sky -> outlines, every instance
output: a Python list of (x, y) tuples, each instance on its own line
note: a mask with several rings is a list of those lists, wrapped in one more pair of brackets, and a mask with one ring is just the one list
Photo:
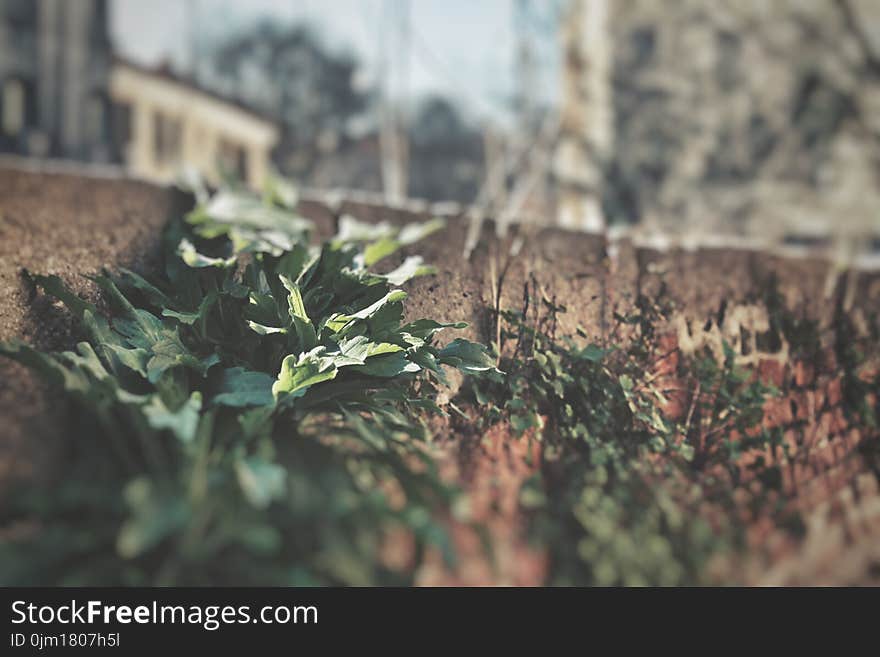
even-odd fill
[[(369, 83), (377, 81), (380, 61), (379, 46), (381, 21), (388, 24), (386, 11), (407, 0), (149, 0), (111, 0), (111, 28), (116, 48), (124, 55), (145, 64), (154, 65), (166, 59), (184, 71), (188, 61), (190, 34), (200, 34), (214, 37), (263, 16), (289, 21), (305, 20), (313, 24), (331, 47), (353, 51), (365, 65), (358, 77)], [(412, 30), (412, 43), (408, 71), (408, 87), (413, 98), (430, 93), (441, 93), (458, 100), (475, 119), (505, 120), (505, 106), (514, 92), (513, 61), (514, 51), (513, 0), (409, 0)], [(552, 93), (552, 73), (541, 76), (546, 93)]]

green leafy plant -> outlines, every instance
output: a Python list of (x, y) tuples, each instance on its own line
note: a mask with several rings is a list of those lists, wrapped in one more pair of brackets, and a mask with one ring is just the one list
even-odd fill
[[(725, 345), (725, 359), (719, 364), (711, 354), (679, 361), (675, 368), (665, 362), (674, 354), (664, 348), (658, 332), (672, 309), (662, 298), (653, 301), (640, 297), (631, 315), (616, 315), (609, 339), (603, 344), (592, 341), (586, 331), (579, 328), (577, 336), (556, 336), (557, 317), (564, 309), (527, 282), (521, 311), (501, 311), (501, 366), (507, 377), (474, 382), (468, 393), (473, 401), (488, 407), (483, 413), (487, 423), (508, 422), (512, 434), (542, 442), (540, 470), (522, 491), (522, 505), (530, 511), (532, 537), (550, 552), (549, 581), (554, 584), (674, 585), (710, 581), (707, 566), (713, 556), (733, 549), (743, 539), (725, 519), (731, 517), (733, 485), (725, 475), (739, 480), (742, 453), (762, 451), (780, 437), (759, 427), (764, 400), (775, 392), (736, 366), (733, 352)], [(683, 418), (666, 413), (672, 377), (684, 391), (689, 411)], [(716, 506), (721, 514), (714, 522), (695, 511), (702, 503)], [(767, 469), (759, 459), (752, 467), (764, 475)], [(667, 377), (658, 376), (665, 366)]]
[[(877, 335), (860, 335), (851, 316), (843, 310), (842, 301), (838, 300), (834, 316), (834, 353), (842, 371), (841, 382), (842, 406), (847, 416), (871, 430), (877, 430), (880, 413), (880, 376), (878, 376), (878, 361), (880, 354), (877, 349)], [(872, 446), (868, 443), (866, 447), (876, 449), (876, 444)]]
[(0, 548), (4, 583), (123, 584), (360, 584), (408, 582), (412, 572), (387, 568), (378, 555), (392, 528), (403, 527), (413, 536), (416, 560), (426, 545), (436, 545), (450, 561), (454, 558), (446, 531), (431, 518), (436, 507), (449, 504), (455, 492), (440, 481), (423, 446), (426, 414), (443, 412), (433, 403), (436, 387), (444, 384), (444, 365), (478, 376), (494, 372), (494, 362), (481, 346), (457, 338), (441, 349), (434, 342), (439, 330), (464, 326), (425, 319), (404, 323), (402, 283), (434, 271), (415, 255), (388, 273), (376, 273), (371, 266), (442, 226), (436, 221), (401, 228), (366, 225), (342, 216), (337, 236), (320, 246), (309, 245), (310, 224), (295, 212), (295, 192), (285, 184), (274, 180), (262, 197), (227, 189), (210, 196), (200, 189), (198, 207), (166, 228), (164, 274), (149, 281), (131, 271), (93, 276), (109, 308), (109, 315), (72, 293), (58, 277), (33, 275), (33, 282), (66, 305), (86, 337), (72, 352), (44, 353), (24, 344), (3, 344), (0, 352), (34, 369), (65, 392), (73, 407), (68, 445), (57, 485), (28, 485), (3, 508), (3, 525), (16, 528)]

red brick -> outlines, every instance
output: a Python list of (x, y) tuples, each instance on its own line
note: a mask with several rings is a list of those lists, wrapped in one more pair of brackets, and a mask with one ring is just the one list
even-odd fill
[(793, 456), (799, 450), (798, 439), (798, 432), (793, 429), (787, 429), (783, 435), (783, 446), (787, 448), (788, 453)]
[(813, 364), (805, 361), (796, 361), (794, 364), (793, 371), (795, 384), (800, 387), (805, 387), (813, 383), (815, 376), (815, 368)]
[(679, 362), (678, 340), (676, 334), (667, 333), (659, 337), (659, 354), (663, 357), (656, 362), (654, 368), (656, 374), (662, 376), (670, 375), (676, 373)]
[(816, 445), (821, 443), (829, 438), (832, 432), (831, 430), (833, 419), (831, 412), (824, 412), (821, 416), (816, 419), (810, 426), (805, 429), (805, 436), (804, 443), (806, 447), (811, 448)]
[(678, 342), (678, 334), (675, 332), (666, 332), (660, 336), (658, 341), (661, 351), (665, 353), (670, 351), (677, 350), (679, 345)]
[(849, 428), (849, 422), (844, 413), (842, 407), (838, 406), (831, 411), (832, 422), (829, 430), (833, 433), (841, 433), (845, 431)]
[(820, 448), (810, 452), (809, 457), (809, 462), (823, 471), (830, 469), (841, 462), (842, 458), (845, 454), (845, 448), (842, 454), (840, 447), (835, 440), (831, 440)]
[(856, 449), (860, 443), (862, 438), (861, 430), (857, 428), (850, 428), (850, 429), (842, 433), (839, 439), (846, 446), (849, 451), (852, 451)]
[(838, 491), (851, 485), (853, 478), (864, 470), (864, 463), (858, 458), (849, 457), (831, 467), (822, 471), (819, 475), (807, 480), (801, 481), (797, 502), (798, 508), (807, 509), (827, 501)]
[(790, 424), (794, 421), (794, 417), (792, 413), (791, 402), (789, 398), (785, 397), (777, 397), (766, 400), (763, 408), (764, 412), (763, 425), (766, 429)]
[(826, 372), (836, 372), (838, 369), (836, 354), (832, 347), (828, 347), (823, 349), (820, 360), (822, 370)]
[(841, 378), (835, 378), (830, 381), (826, 388), (827, 402), (829, 406), (835, 406), (839, 404), (842, 398), (841, 391)]
[(859, 378), (866, 382), (870, 382), (876, 379), (880, 373), (880, 365), (876, 363), (866, 363), (858, 374)]
[(817, 412), (822, 409), (826, 401), (826, 397), (824, 388), (820, 387), (816, 389), (807, 391), (806, 394), (809, 399), (812, 399), (814, 412)]
[(683, 420), (688, 409), (687, 398), (686, 392), (682, 390), (676, 390), (665, 393), (666, 403), (661, 405), (660, 409), (663, 415), (669, 419), (674, 420)]
[(781, 388), (785, 379), (785, 367), (779, 361), (770, 359), (760, 359), (758, 366), (758, 376), (761, 381), (766, 384), (771, 384)]
[(811, 405), (810, 391), (800, 391), (793, 394), (786, 400), (790, 407), (793, 400), (796, 406), (795, 413), (795, 419), (805, 421), (810, 421), (814, 420), (816, 407)]

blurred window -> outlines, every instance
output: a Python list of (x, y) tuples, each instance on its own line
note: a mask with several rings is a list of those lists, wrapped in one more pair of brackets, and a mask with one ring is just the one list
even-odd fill
[(125, 149), (131, 140), (131, 106), (127, 104), (120, 104), (113, 105), (114, 116), (113, 121), (114, 141), (120, 148)]
[(107, 135), (108, 119), (106, 109), (107, 104), (105, 99), (101, 94), (97, 93), (92, 95), (88, 98), (86, 119), (88, 139), (94, 142), (103, 141)]
[(632, 50), (634, 54), (635, 61), (635, 65), (642, 66), (652, 59), (656, 50), (656, 36), (654, 28), (650, 27), (645, 27), (634, 30), (630, 37)]
[(20, 80), (14, 79), (10, 79), (5, 82), (3, 87), (2, 106), (2, 121), (4, 134), (12, 136), (16, 136), (20, 134), (24, 126), (25, 112), (25, 90), (24, 85)]
[(221, 139), (219, 146), (219, 164), (223, 173), (227, 175), (231, 175), (239, 180), (244, 180), (247, 172), (247, 154), (245, 148), (233, 142), (226, 139)]
[(740, 37), (734, 33), (720, 30), (717, 35), (717, 44), (716, 76), (722, 90), (729, 91), (735, 89), (738, 81), (738, 65), (741, 49)]
[(154, 156), (157, 163), (162, 164), (175, 164), (179, 159), (181, 144), (181, 122), (161, 112), (155, 112), (154, 117)]
[(22, 30), (33, 29), (36, 22), (37, 16), (38, 3), (33, 0), (4, 0), (0, 5), (0, 19), (12, 30)]

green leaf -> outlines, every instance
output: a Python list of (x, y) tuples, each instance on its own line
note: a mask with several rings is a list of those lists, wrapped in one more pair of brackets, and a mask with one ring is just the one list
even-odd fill
[(439, 352), (438, 361), (444, 364), (449, 365), (468, 373), (477, 375), (489, 372), (497, 372), (494, 360), (485, 347), (461, 338), (457, 338)]
[(381, 238), (370, 244), (364, 249), (363, 256), (364, 264), (369, 267), (394, 253), (402, 247), (410, 245), (445, 227), (445, 221), (438, 218), (424, 223), (413, 223), (406, 226), (394, 237), (390, 234), (383, 235)]
[(318, 260), (320, 253), (316, 251), (312, 252), (306, 245), (300, 244), (295, 244), (292, 250), (284, 254), (279, 260), (276, 266), (276, 271), (279, 275), (283, 275), (292, 281), (299, 283), (301, 278), (312, 264)]
[(362, 364), (370, 357), (403, 351), (403, 346), (385, 342), (381, 343), (371, 342), (367, 336), (362, 335), (351, 338), (344, 338), (339, 344), (339, 350), (340, 354), (353, 361), (353, 364)]
[(179, 244), (177, 253), (187, 265), (194, 268), (215, 267), (227, 268), (235, 266), (236, 261), (236, 257), (220, 258), (205, 256), (197, 252), (196, 247), (188, 239), (184, 238)]
[(217, 236), (219, 228), (212, 224), (223, 224), (236, 227), (244, 226), (277, 231), (293, 235), (301, 235), (311, 227), (311, 223), (289, 210), (264, 203), (262, 199), (250, 193), (237, 191), (221, 190), (198, 212), (188, 220), (195, 225), (211, 225), (214, 231), (204, 236), (212, 237)]
[(199, 414), (202, 404), (201, 394), (195, 390), (181, 407), (173, 411), (168, 408), (158, 395), (151, 396), (150, 402), (142, 409), (151, 427), (158, 430), (169, 430), (180, 440), (185, 443), (191, 442), (195, 436), (199, 421)]
[(237, 478), (242, 491), (249, 502), (258, 509), (263, 509), (269, 506), (273, 500), (280, 499), (286, 492), (286, 473), (284, 468), (278, 464), (269, 462), (257, 457), (253, 456), (237, 461), (235, 467)]
[(407, 257), (401, 265), (392, 271), (385, 275), (385, 277), (391, 285), (398, 286), (402, 285), (412, 279), (419, 276), (435, 274), (437, 270), (435, 267), (423, 264), (423, 258), (418, 255)]
[(423, 223), (411, 223), (405, 226), (398, 235), (398, 239), (402, 245), (409, 246), (444, 228), (446, 224), (445, 220), (441, 218), (435, 218)]
[(267, 326), (248, 320), (246, 321), (247, 325), (256, 333), (260, 335), (285, 334), (289, 331), (285, 328)]
[(135, 289), (142, 293), (149, 302), (158, 307), (166, 307), (171, 305), (171, 301), (167, 295), (145, 279), (131, 270), (120, 268), (120, 275), (117, 283), (123, 287)]
[(213, 196), (208, 203), (198, 208), (188, 215), (187, 219), (200, 237), (211, 239), (226, 235), (231, 240), (234, 253), (257, 252), (279, 256), (293, 248), (295, 244), (306, 241), (311, 227), (311, 222), (299, 216), (291, 209), (268, 203), (251, 193), (236, 191), (222, 190)]
[(234, 367), (224, 370), (218, 394), (212, 400), (214, 404), (236, 407), (274, 405), (274, 399), (272, 390), (274, 379), (270, 376), (262, 372), (251, 371), (241, 367)]
[(350, 315), (352, 319), (367, 319), (374, 316), (386, 306), (392, 304), (397, 303), (405, 299), (407, 295), (403, 290), (392, 290), (376, 302), (361, 310)]
[(121, 527), (116, 543), (117, 550), (123, 559), (133, 559), (146, 553), (185, 525), (189, 517), (189, 511), (184, 498), (158, 492), (154, 483), (143, 477), (134, 480), (127, 485), (124, 492), (125, 499), (132, 512), (131, 517)]
[(338, 371), (332, 357), (325, 357), (321, 355), (326, 349), (320, 345), (309, 352), (300, 354), (299, 356), (289, 355), (283, 359), (280, 373), (272, 387), (272, 393), (276, 399), (285, 398), (293, 399), (302, 396), (311, 386), (335, 378)]
[(82, 299), (72, 292), (58, 276), (54, 275), (44, 276), (36, 274), (31, 276), (35, 283), (44, 289), (44, 291), (62, 301), (67, 308), (81, 321), (86, 311), (97, 314), (97, 310), (94, 305)]
[(178, 312), (168, 308), (162, 310), (162, 316), (173, 318), (186, 325), (194, 325), (201, 317), (201, 313), (197, 312)]
[(211, 354), (203, 358), (198, 357), (190, 352), (183, 344), (176, 330), (163, 330), (156, 342), (147, 346), (153, 355), (147, 364), (147, 375), (150, 382), (155, 383), (164, 372), (172, 368), (180, 366), (194, 370), (204, 376), (211, 367), (220, 361), (218, 354)]
[(361, 222), (350, 215), (342, 215), (339, 220), (339, 230), (333, 241), (340, 243), (359, 242), (371, 241), (389, 237), (396, 232), (393, 226), (386, 222), (372, 223)]
[(85, 394), (89, 390), (90, 382), (83, 373), (65, 366), (51, 355), (40, 352), (26, 344), (15, 342), (0, 343), (0, 354), (10, 358), (36, 371), (46, 380), (55, 385), (59, 386), (68, 392)]
[(288, 305), (290, 318), (299, 338), (301, 348), (305, 351), (313, 349), (317, 344), (317, 336), (315, 328), (307, 314), (299, 286), (281, 273), (279, 277), (282, 283), (289, 293), (288, 298)]
[(607, 355), (608, 351), (594, 344), (590, 344), (577, 353), (577, 357), (592, 362), (599, 362)]
[(397, 240), (390, 237), (385, 237), (369, 245), (364, 249), (363, 256), (364, 264), (368, 267), (378, 262), (396, 252), (403, 245)]
[(263, 198), (266, 203), (279, 205), (285, 208), (292, 210), (296, 208), (299, 196), (297, 188), (289, 181), (273, 173), (267, 176), (263, 186)]
[(140, 348), (136, 348), (128, 349), (118, 345), (109, 344), (105, 345), (105, 349), (112, 353), (120, 364), (145, 378), (147, 377), (147, 364), (151, 354), (147, 350)]
[(371, 376), (388, 378), (398, 376), (407, 373), (414, 373), (420, 371), (421, 367), (417, 364), (407, 359), (405, 352), (398, 352), (394, 353), (389, 353), (371, 358), (363, 365), (350, 367), (351, 371)]
[(424, 340), (428, 340), (441, 330), (445, 328), (463, 329), (468, 327), (466, 322), (446, 323), (442, 323), (428, 319), (420, 319), (401, 327), (400, 332), (409, 334)]

